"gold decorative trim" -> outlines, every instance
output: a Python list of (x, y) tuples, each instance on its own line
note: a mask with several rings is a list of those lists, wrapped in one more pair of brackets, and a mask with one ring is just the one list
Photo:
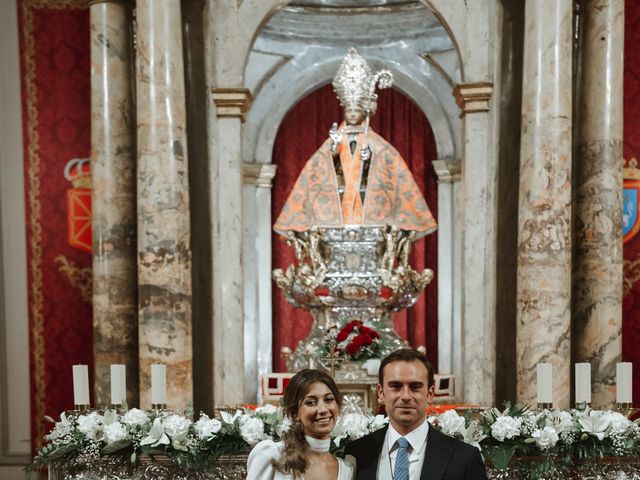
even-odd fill
[(453, 89), (453, 94), (461, 111), (461, 117), (468, 113), (484, 112), (489, 111), (489, 102), (493, 89), (493, 84), (490, 82), (476, 82), (478, 83), (459, 84)]
[(40, 189), (40, 179), (38, 175), (40, 170), (37, 104), (37, 91), (35, 81), (35, 42), (33, 36), (34, 31), (32, 10), (41, 8), (54, 9), (85, 9), (89, 6), (85, 0), (23, 0), (20, 4), (23, 29), (21, 33), (24, 51), (21, 56), (23, 62), (26, 111), (28, 118), (26, 124), (29, 143), (26, 153), (29, 188), (28, 198), (30, 215), (28, 221), (31, 232), (28, 248), (30, 252), (31, 288), (30, 308), (33, 325), (31, 333), (33, 351), (32, 355), (33, 375), (32, 382), (36, 385), (33, 397), (36, 437), (33, 442), (38, 448), (42, 447), (45, 433), (43, 419), (46, 413), (45, 351), (44, 330), (44, 315), (42, 257), (42, 243)]
[(92, 304), (92, 268), (88, 267), (80, 268), (71, 261), (65, 255), (58, 255), (55, 259), (55, 261), (58, 265), (58, 270), (66, 276), (71, 286), (79, 290), (83, 301), (88, 304)]
[(623, 260), (623, 298), (626, 298), (632, 291), (634, 286), (640, 279), (640, 258), (633, 260)]
[(640, 180), (640, 169), (638, 169), (638, 160), (634, 157), (627, 161), (623, 159), (623, 178), (626, 180)]
[(212, 88), (212, 93), (215, 104), (217, 108), (217, 117), (238, 117), (244, 122), (244, 114), (248, 111), (253, 99), (250, 91), (245, 88)]
[(273, 164), (265, 164), (243, 163), (242, 169), (243, 173), (243, 184), (254, 185), (261, 187), (271, 188), (273, 178), (275, 177), (277, 165)]

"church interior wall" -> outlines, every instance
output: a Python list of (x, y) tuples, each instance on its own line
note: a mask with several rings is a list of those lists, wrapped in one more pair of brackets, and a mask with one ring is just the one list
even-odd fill
[[(442, 327), (450, 327), (448, 365), (456, 372), (464, 397), (497, 404), (516, 397), (516, 280), (518, 197), (524, 6), (520, 0), (468, 2), (461, 0), (420, 0), (440, 18), (452, 42), (420, 66), (397, 54), (396, 44), (360, 50), (374, 60), (376, 68), (391, 62), (398, 71), (398, 87), (418, 104), (433, 125), (441, 161), (458, 163), (454, 179), (440, 187), (449, 200), (450, 246), (444, 262), (449, 266), (453, 289), (448, 298), (450, 318)], [(220, 142), (226, 131), (240, 140), (233, 151), (235, 164), (269, 164), (279, 123), (287, 112), (305, 94), (330, 80), (344, 51), (318, 46), (301, 50), (259, 36), (286, 2), (281, 0), (246, 0), (242, 2), (221, 2), (214, 0), (182, 1), (191, 207), (191, 244), (193, 260), (193, 314), (194, 394), (195, 409), (208, 410), (214, 403), (214, 386), (215, 315), (235, 315), (239, 310), (226, 311), (217, 301), (214, 275), (221, 275), (213, 250), (219, 225), (216, 218), (221, 199), (240, 194), (243, 223), (233, 238), (243, 240), (241, 264), (244, 368), (241, 381), (245, 400), (254, 401), (258, 397), (257, 376), (270, 369), (271, 354), (271, 259), (270, 255), (271, 203), (269, 186), (248, 181), (231, 191), (216, 181), (216, 168), (223, 168)], [(19, 78), (18, 33), (15, 2), (0, 2), (0, 34), (2, 39), (0, 83), (0, 195), (2, 299), (0, 317), (0, 407), (0, 464), (24, 461), (29, 452), (29, 395), (28, 318), (25, 238), (18, 233), (25, 231), (23, 162)], [(247, 88), (253, 92), (253, 103), (243, 120), (225, 131), (211, 97), (211, 87)], [(479, 123), (462, 118), (451, 91), (457, 83), (490, 82), (494, 85), (489, 111)], [(481, 198), (470, 198), (481, 186), (467, 186), (471, 178), (482, 180), (490, 192)], [(466, 376), (489, 382), (490, 386), (465, 385)], [(473, 292), (471, 285), (480, 285), (489, 278), (486, 288)], [(469, 236), (469, 225), (486, 222)], [(481, 136), (481, 143), (467, 143), (471, 135)], [(221, 346), (229, 356), (237, 345)], [(469, 283), (462, 291), (463, 275)], [(463, 229), (468, 236), (463, 245)], [(0, 480), (5, 471), (0, 465)]]

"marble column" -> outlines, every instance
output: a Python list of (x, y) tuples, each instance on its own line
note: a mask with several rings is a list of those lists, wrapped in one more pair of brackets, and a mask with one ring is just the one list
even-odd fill
[(553, 366), (554, 405), (561, 408), (569, 408), (570, 379), (571, 226), (571, 160), (572, 0), (527, 0), (525, 8), (524, 68), (522, 98), (521, 153), (518, 223), (517, 309), (517, 399), (534, 405), (536, 401), (536, 364), (549, 361)]
[(138, 405), (138, 352), (136, 230), (136, 176), (134, 115), (132, 97), (132, 3), (124, 1), (113, 0), (109, 1), (94, 1), (90, 3), (91, 47), (91, 139), (92, 143), (91, 164), (93, 182), (92, 213), (93, 243), (93, 319), (96, 405), (110, 405), (110, 364), (125, 364), (127, 368), (127, 401), (129, 405)]
[(463, 142), (461, 211), (462, 235), (461, 254), (462, 258), (461, 323), (462, 376), (460, 380), (463, 402), (484, 405), (493, 405), (495, 397), (496, 353), (495, 333), (496, 329), (495, 318), (496, 210), (496, 160), (492, 137), (492, 113), (489, 106), (494, 85), (487, 82), (458, 84), (453, 91), (463, 119)]
[(214, 304), (213, 327), (213, 339), (214, 405), (231, 405), (245, 402), (244, 319), (243, 307), (244, 287), (242, 254), (243, 224), (242, 216), (243, 178), (241, 149), (242, 121), (251, 101), (251, 93), (245, 88), (213, 88), (212, 93), (215, 110), (214, 133), (216, 140), (216, 149), (211, 170), (213, 217), (213, 292)]
[(592, 366), (592, 406), (597, 407), (611, 406), (615, 401), (615, 385), (616, 363), (621, 361), (622, 295), (622, 168), (624, 0), (585, 0), (580, 5), (582, 33), (578, 138), (576, 167), (575, 236), (573, 337), (575, 362), (590, 362)]
[(167, 364), (168, 404), (175, 409), (183, 409), (193, 398), (192, 373), (192, 307), (189, 197), (184, 76), (180, 3), (170, 0), (137, 0), (137, 59), (138, 197), (139, 346), (141, 403), (143, 407), (150, 407), (150, 365), (156, 363)]

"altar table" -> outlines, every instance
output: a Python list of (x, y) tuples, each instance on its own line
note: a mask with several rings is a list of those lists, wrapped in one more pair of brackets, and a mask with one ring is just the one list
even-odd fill
[[(49, 480), (240, 480), (246, 477), (246, 454), (221, 458), (218, 467), (213, 471), (205, 474), (193, 471), (185, 471), (173, 463), (167, 457), (144, 458), (135, 466), (129, 463), (126, 457), (103, 458), (93, 463), (90, 469), (76, 465), (56, 464), (49, 467)], [(610, 457), (605, 459), (591, 460), (560, 469), (555, 476), (545, 476), (543, 480), (640, 480), (640, 458), (622, 458)], [(520, 459), (514, 458), (506, 471), (487, 468), (488, 477), (492, 480), (531, 480), (530, 471), (538, 460), (534, 458)]]

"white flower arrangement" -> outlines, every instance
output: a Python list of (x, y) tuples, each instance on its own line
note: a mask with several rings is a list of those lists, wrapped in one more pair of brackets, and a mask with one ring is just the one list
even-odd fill
[[(282, 434), (290, 428), (291, 420), (285, 417), (281, 408), (266, 405), (253, 410), (249, 409), (237, 410), (233, 413), (221, 411), (219, 420), (203, 413), (195, 423), (187, 416), (172, 412), (132, 409), (122, 413), (111, 411), (76, 414), (63, 413), (54, 427), (46, 437), (48, 444), (38, 452), (31, 466), (32, 470), (58, 461), (63, 458), (67, 461), (88, 464), (102, 455), (128, 455), (132, 462), (136, 462), (140, 455), (164, 454), (183, 467), (205, 470), (215, 467), (217, 458), (221, 455), (247, 452), (258, 442), (265, 439), (279, 440)], [(434, 427), (479, 449), (497, 469), (506, 468), (513, 455), (543, 456), (546, 472), (556, 463), (573, 458), (584, 458), (603, 455), (640, 456), (640, 426), (618, 412), (593, 410), (550, 410), (532, 411), (522, 405), (508, 406), (502, 411), (494, 408), (481, 412), (470, 410), (463, 416), (452, 410), (427, 418)], [(345, 413), (338, 421), (332, 433), (333, 450), (339, 452), (351, 441), (384, 427), (389, 422), (385, 416), (354, 413)]]

